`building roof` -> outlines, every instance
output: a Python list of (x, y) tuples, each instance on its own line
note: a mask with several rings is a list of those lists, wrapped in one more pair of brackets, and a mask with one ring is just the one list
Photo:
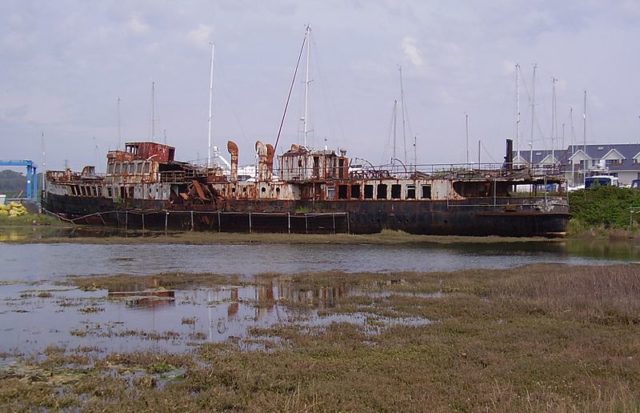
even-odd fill
[[(635, 170), (640, 171), (640, 163), (634, 162), (635, 159), (640, 160), (640, 144), (590, 144), (585, 146), (581, 145), (571, 145), (565, 150), (556, 149), (554, 155), (562, 165), (570, 164), (570, 159), (577, 153), (585, 153), (591, 160), (600, 161), (609, 153), (609, 159), (614, 159), (617, 155), (621, 155), (623, 159), (621, 164), (611, 164), (605, 166), (611, 171)], [(547, 149), (539, 150), (533, 149), (533, 164), (539, 164), (548, 156), (550, 156), (552, 151)], [(528, 162), (530, 158), (530, 151), (524, 151), (520, 150), (520, 155), (522, 159)], [(514, 162), (516, 155), (514, 151)]]

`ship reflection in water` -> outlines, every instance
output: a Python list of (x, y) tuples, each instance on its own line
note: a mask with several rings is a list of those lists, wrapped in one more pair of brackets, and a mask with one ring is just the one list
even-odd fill
[(32, 284), (0, 284), (0, 324), (2, 328), (0, 347), (3, 352), (22, 354), (41, 353), (47, 346), (96, 348), (98, 352), (146, 350), (186, 351), (199, 343), (232, 341), (245, 349), (265, 349), (267, 339), (273, 344), (278, 342), (277, 338), (251, 335), (252, 331), (285, 324), (298, 326), (322, 328), (334, 322), (345, 322), (357, 324), (368, 334), (376, 334), (391, 325), (402, 324), (421, 325), (428, 324), (430, 320), (414, 318), (386, 318), (367, 313), (335, 314), (326, 310), (337, 306), (340, 300), (361, 293), (342, 285), (303, 288), (287, 280), (258, 278), (254, 284), (231, 286), (169, 290), (158, 285), (135, 284), (113, 287), (109, 290), (90, 288), (85, 290), (46, 283)]

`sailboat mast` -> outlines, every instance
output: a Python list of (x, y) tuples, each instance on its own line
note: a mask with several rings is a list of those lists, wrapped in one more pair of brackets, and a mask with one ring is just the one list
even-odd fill
[(209, 102), (208, 125), (208, 140), (207, 163), (207, 168), (211, 167), (212, 140), (212, 116), (213, 94), (213, 74), (214, 52), (214, 43), (210, 42), (211, 49), (210, 70), (209, 96)]
[(552, 156), (552, 161), (555, 165), (555, 144), (558, 132), (557, 129), (557, 125), (556, 102), (556, 85), (558, 78), (552, 77), (552, 127), (551, 134)]
[(121, 149), (121, 139), (122, 141), (121, 132), (121, 117), (120, 104), (121, 100), (120, 97), (117, 97), (117, 116), (118, 136), (118, 144), (117, 149)]
[(520, 136), (520, 107), (519, 84), (519, 77), (520, 65), (516, 63), (515, 68), (515, 75), (516, 97), (516, 140), (515, 138), (516, 144), (516, 149), (517, 159), (521, 158), (520, 157), (520, 148), (519, 144)]
[(308, 104), (309, 86), (310, 82), (309, 77), (310, 51), (310, 38), (311, 32), (310, 25), (307, 25), (305, 34), (307, 45), (306, 63), (305, 86), (304, 112), (303, 123), (303, 132), (304, 146), (307, 146), (307, 137), (309, 132), (308, 125)]
[(583, 149), (586, 156), (586, 144), (587, 124), (587, 92), (585, 89), (584, 93), (583, 110)]
[(466, 141), (466, 164), (469, 165), (469, 115), (465, 113), (465, 121)]
[(405, 111), (405, 107), (404, 96), (403, 85), (402, 68), (403, 67), (399, 66), (400, 88), (401, 113), (402, 117), (402, 131), (403, 135), (404, 155), (404, 162), (407, 163), (407, 157), (406, 134), (406, 130)]
[(396, 154), (396, 142), (397, 110), (397, 100), (394, 100), (393, 113), (393, 153), (391, 161), (391, 164), (394, 164), (397, 157)]
[(530, 145), (530, 167), (533, 166), (533, 137), (534, 133), (535, 115), (535, 78), (536, 74), (537, 64), (534, 64), (533, 67), (532, 93), (531, 108), (531, 122)]
[(583, 149), (585, 157), (583, 168), (583, 178), (586, 183), (587, 165), (588, 159), (586, 159), (587, 155), (586, 146), (586, 141), (587, 119), (587, 92), (588, 91), (584, 90), (583, 113)]
[(155, 132), (155, 83), (156, 82), (152, 81), (151, 106), (151, 110), (152, 114), (151, 119), (151, 140), (154, 140)]

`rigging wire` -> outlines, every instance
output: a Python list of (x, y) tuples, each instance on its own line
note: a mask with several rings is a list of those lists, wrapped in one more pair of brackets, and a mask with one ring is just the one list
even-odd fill
[(296, 77), (299, 67), (301, 59), (307, 39), (307, 36), (305, 36), (302, 43), (297, 61), (292, 80), (287, 97), (281, 121), (279, 127), (274, 148), (274, 154), (277, 150), (277, 148), (281, 134), (287, 111), (291, 96)]

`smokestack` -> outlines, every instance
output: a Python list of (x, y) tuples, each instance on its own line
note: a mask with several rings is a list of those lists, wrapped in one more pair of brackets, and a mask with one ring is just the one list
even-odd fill
[(238, 147), (236, 143), (230, 140), (229, 140), (227, 144), (227, 148), (231, 156), (231, 182), (237, 182), (238, 164)]
[(509, 171), (513, 169), (513, 142), (511, 139), (507, 139), (506, 142), (506, 155), (504, 159), (505, 160), (505, 164), (504, 165), (505, 169)]
[(268, 177), (269, 181), (272, 177), (273, 171), (273, 164), (275, 153), (274, 147), (270, 144), (266, 144), (267, 154), (267, 165)]

